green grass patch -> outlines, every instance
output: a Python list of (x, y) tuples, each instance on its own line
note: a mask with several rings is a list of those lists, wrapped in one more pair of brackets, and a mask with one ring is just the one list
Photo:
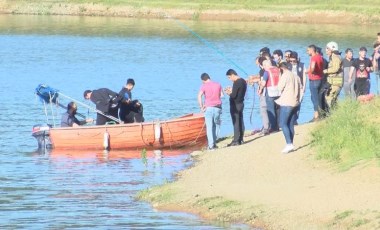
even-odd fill
[(176, 197), (176, 193), (174, 189), (172, 189), (170, 184), (165, 184), (163, 185), (154, 187), (140, 191), (137, 195), (137, 199), (148, 201), (154, 203), (158, 203), (163, 204), (170, 203), (174, 201)]
[(347, 169), (355, 165), (361, 161), (366, 161), (376, 159), (380, 159), (380, 146), (379, 142), (380, 138), (380, 99), (377, 98), (367, 104), (361, 104), (355, 101), (348, 100), (340, 102), (338, 108), (334, 110), (330, 117), (324, 121), (320, 123), (312, 133), (312, 145), (317, 151), (317, 159), (324, 159), (339, 163), (342, 169)]
[(335, 216), (335, 220), (341, 220), (346, 218), (352, 214), (354, 212), (351, 210), (347, 210), (349, 211), (345, 211), (341, 213), (340, 213)]

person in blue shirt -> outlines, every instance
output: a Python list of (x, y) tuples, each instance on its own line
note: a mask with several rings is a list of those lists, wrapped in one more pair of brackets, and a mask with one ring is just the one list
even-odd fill
[(144, 121), (143, 112), (143, 107), (141, 103), (137, 100), (133, 100), (132, 97), (132, 91), (135, 85), (135, 83), (134, 79), (130, 78), (128, 78), (126, 83), (125, 85), (120, 91), (118, 95), (117, 101), (119, 101), (119, 114), (120, 120), (121, 120), (125, 123), (143, 122)]

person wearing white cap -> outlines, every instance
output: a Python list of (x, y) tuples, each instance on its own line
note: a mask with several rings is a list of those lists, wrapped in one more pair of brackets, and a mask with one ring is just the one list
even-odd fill
[(327, 75), (327, 87), (325, 87), (324, 97), (327, 104), (327, 112), (331, 112), (335, 105), (338, 97), (343, 85), (343, 73), (341, 65), (342, 61), (340, 55), (337, 42), (331, 42), (327, 43), (326, 48), (326, 53), (329, 58), (328, 68), (322, 71)]

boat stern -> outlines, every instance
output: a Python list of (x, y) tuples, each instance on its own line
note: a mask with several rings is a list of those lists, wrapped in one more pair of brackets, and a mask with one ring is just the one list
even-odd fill
[(32, 131), (32, 136), (35, 137), (38, 143), (38, 149), (46, 149), (44, 148), (51, 149), (52, 147), (52, 145), (50, 139), (50, 133), (49, 131), (51, 127), (51, 125), (45, 124), (36, 124), (38, 125), (34, 125)]

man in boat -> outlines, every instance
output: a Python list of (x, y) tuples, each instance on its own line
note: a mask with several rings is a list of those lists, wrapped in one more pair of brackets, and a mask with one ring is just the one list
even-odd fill
[(129, 78), (126, 83), (120, 91), (118, 95), (117, 100), (119, 103), (119, 116), (121, 120), (125, 123), (144, 122), (143, 111), (143, 107), (141, 103), (137, 100), (132, 100), (132, 91), (135, 85), (135, 83), (134, 79)]
[(88, 118), (84, 120), (79, 121), (75, 116), (77, 112), (77, 106), (75, 102), (70, 102), (67, 106), (67, 113), (66, 111), (63, 115), (62, 113), (61, 123), (61, 127), (77, 127), (84, 124), (93, 122), (93, 120), (92, 118)]
[[(217, 135), (217, 131), (220, 125), (220, 118), (222, 111), (222, 103), (221, 98), (223, 95), (222, 87), (219, 83), (212, 81), (207, 73), (203, 73), (201, 76), (202, 84), (199, 91), (198, 96), (198, 103), (200, 107), (201, 111), (205, 113), (205, 118), (207, 134), (208, 144), (208, 150), (212, 150), (218, 147), (216, 145)], [(202, 97), (204, 95), (204, 102), (203, 104)]]
[(243, 143), (244, 129), (243, 111), (244, 109), (244, 99), (247, 88), (247, 83), (243, 78), (239, 77), (235, 70), (230, 69), (226, 72), (226, 76), (233, 82), (233, 86), (225, 88), (225, 93), (230, 96), (229, 103), (230, 101), (230, 113), (234, 128), (234, 138), (232, 142), (227, 146), (234, 146), (239, 145)]
[(85, 90), (84, 93), (84, 97), (86, 100), (90, 100), (96, 105), (96, 109), (100, 112), (97, 112), (96, 125), (103, 125), (110, 121), (114, 121), (108, 116), (111, 116), (115, 118), (117, 115), (117, 104), (116, 99), (118, 95), (118, 94), (109, 89), (105, 88), (99, 88), (101, 89), (93, 90)]

